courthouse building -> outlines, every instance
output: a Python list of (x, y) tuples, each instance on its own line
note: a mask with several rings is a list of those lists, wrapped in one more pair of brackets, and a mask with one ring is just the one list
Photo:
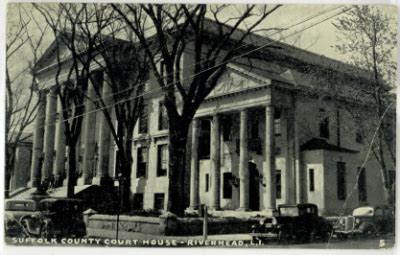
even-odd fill
[[(269, 211), (281, 204), (306, 202), (317, 204), (323, 214), (330, 215), (365, 204), (381, 204), (384, 199), (380, 166), (372, 154), (367, 157), (371, 134), (364, 135), (365, 125), (360, 125), (360, 118), (373, 129), (377, 123), (364, 118), (372, 111), (368, 99), (356, 97), (356, 88), (369, 80), (369, 74), (352, 66), (281, 43), (276, 43), (276, 47), (260, 49), (257, 53), (237, 59), (228, 65), (217, 86), (200, 106), (193, 120), (188, 144), (186, 189), (187, 201), (181, 201), (194, 211), (202, 204), (207, 204), (211, 210), (231, 212), (243, 211), (258, 212)], [(149, 93), (145, 98), (145, 103), (134, 131), (133, 152), (133, 169), (131, 179), (132, 205), (133, 209), (150, 209), (163, 210), (166, 206), (168, 191), (168, 121), (160, 93)], [(66, 149), (62, 123), (56, 121), (61, 108), (55, 93), (54, 80), (56, 69), (54, 52), (50, 48), (42, 58), (38, 72), (39, 83), (44, 87), (38, 109), (30, 185), (35, 188), (40, 181), (53, 177), (57, 180), (65, 178)], [(116, 149), (109, 129), (101, 111), (93, 112), (95, 106), (87, 101), (83, 126), (77, 150), (77, 164), (80, 174), (77, 186), (98, 185), (110, 185), (109, 180), (115, 177)], [(104, 81), (108, 77), (97, 67), (92, 68), (98, 74), (97, 85), (105, 96), (111, 93)], [(183, 57), (183, 76), (189, 76), (193, 58), (189, 49)], [(158, 86), (151, 77), (146, 85), (145, 91), (151, 91)], [(388, 159), (387, 164), (394, 177), (395, 166)], [(89, 87), (87, 93), (94, 96), (93, 88)], [(260, 46), (270, 39), (264, 38)]]

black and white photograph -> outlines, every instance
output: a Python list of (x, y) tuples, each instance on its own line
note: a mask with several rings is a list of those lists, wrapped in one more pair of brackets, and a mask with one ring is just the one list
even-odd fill
[(2, 241), (8, 250), (24, 247), (58, 248), (71, 247), (108, 249), (116, 246), (132, 253), (139, 248), (197, 248), (245, 249), (246, 253), (259, 250), (289, 249), (299, 251), (307, 249), (339, 250), (360, 249), (394, 251), (396, 222), (396, 154), (397, 38), (398, 8), (397, 4), (346, 4), (289, 4), (266, 1), (262, 3), (194, 3), (73, 1), (29, 2), (6, 2), (5, 6), (4, 63), (3, 89), (4, 99), (4, 122), (3, 229)]

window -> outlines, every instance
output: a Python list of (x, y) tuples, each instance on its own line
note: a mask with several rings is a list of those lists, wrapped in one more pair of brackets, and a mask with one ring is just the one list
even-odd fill
[(396, 179), (396, 174), (395, 170), (390, 170), (388, 171), (389, 175), (389, 183), (391, 187), (394, 185), (395, 185)]
[(169, 128), (168, 117), (167, 113), (166, 108), (163, 103), (164, 102), (160, 101), (159, 106), (158, 124), (158, 130), (165, 130)]
[(164, 193), (155, 193), (154, 196), (154, 210), (159, 211), (164, 210), (164, 202), (165, 198)]
[(364, 202), (367, 201), (367, 197), (366, 182), (366, 172), (365, 168), (358, 168), (358, 194), (359, 200), (360, 202)]
[(137, 151), (137, 173), (136, 177), (138, 178), (147, 176), (146, 175), (147, 166), (148, 154), (148, 149), (145, 147), (139, 147)]
[(200, 120), (200, 126), (201, 126), (199, 134), (199, 151), (198, 151), (200, 160), (201, 159), (205, 159), (210, 158), (210, 127), (211, 129), (210, 121), (208, 120)]
[(143, 209), (143, 193), (136, 193), (135, 195), (134, 193), (133, 200), (133, 209), (135, 210), (139, 210)]
[(356, 137), (355, 139), (357, 143), (363, 143), (363, 136), (360, 128), (358, 127), (356, 131)]
[(256, 113), (258, 112), (250, 112), (249, 116), (250, 118), (250, 139), (254, 139), (259, 138), (259, 114)]
[(162, 176), (166, 176), (168, 167), (168, 145), (164, 144), (162, 145), (158, 145), (157, 150), (157, 177)]
[(144, 103), (143, 106), (140, 110), (139, 117), (139, 132), (140, 134), (144, 134), (148, 132), (148, 118), (147, 107)]
[(356, 127), (356, 134), (355, 139), (357, 143), (363, 143), (363, 134), (362, 129), (361, 114), (357, 113), (354, 116), (355, 123)]
[(345, 200), (346, 196), (346, 167), (345, 162), (337, 162), (337, 196), (339, 200)]
[(205, 174), (205, 192), (208, 192), (209, 190), (209, 174)]
[(228, 172), (224, 172), (226, 173), (223, 173), (223, 198), (226, 199), (231, 199), (232, 197), (232, 181), (233, 177), (232, 173)]
[(281, 183), (281, 170), (276, 170), (276, 199), (281, 199), (281, 194), (282, 190)]
[(329, 120), (327, 114), (324, 109), (320, 109), (320, 120), (319, 125), (320, 137), (323, 138), (329, 138)]
[(314, 181), (314, 169), (309, 169), (309, 191), (311, 191), (311, 192), (315, 190)]
[(223, 140), (226, 141), (231, 141), (232, 139), (233, 128), (232, 125), (232, 120), (230, 116), (226, 116), (224, 119), (223, 124)]
[(281, 130), (281, 111), (278, 109), (275, 110), (274, 119), (274, 128), (275, 136), (280, 136), (282, 131)]

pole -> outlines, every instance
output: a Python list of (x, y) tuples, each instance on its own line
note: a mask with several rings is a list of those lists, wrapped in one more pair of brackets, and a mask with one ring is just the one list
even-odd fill
[(116, 240), (118, 240), (119, 230), (119, 218), (120, 214), (121, 200), (121, 188), (122, 180), (120, 172), (118, 175), (118, 199), (117, 212), (116, 229)]
[(203, 209), (203, 238), (205, 242), (207, 240), (208, 228), (208, 209), (207, 205), (204, 205), (202, 209)]

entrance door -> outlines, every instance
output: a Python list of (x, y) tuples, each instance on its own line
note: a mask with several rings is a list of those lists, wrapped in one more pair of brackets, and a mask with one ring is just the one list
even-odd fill
[(249, 170), (249, 209), (253, 211), (259, 211), (260, 209), (260, 204), (259, 199), (260, 201), (259, 190), (259, 173), (257, 167), (255, 163), (249, 162), (248, 166)]

